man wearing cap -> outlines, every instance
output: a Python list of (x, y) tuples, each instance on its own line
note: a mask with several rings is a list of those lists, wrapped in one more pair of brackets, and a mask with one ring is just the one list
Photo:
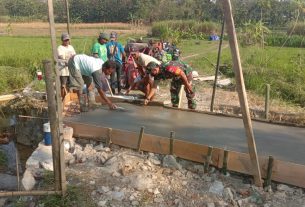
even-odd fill
[[(103, 90), (103, 85), (101, 81), (101, 76), (103, 72), (106, 76), (112, 74), (116, 66), (115, 61), (106, 61), (105, 63), (99, 58), (89, 56), (82, 54), (77, 55), (73, 56), (69, 59), (68, 66), (70, 74), (70, 89), (75, 90), (80, 100), (82, 90), (85, 83), (89, 92), (88, 96), (89, 100), (89, 103), (95, 102), (95, 98), (92, 81), (95, 86), (100, 96), (108, 105), (110, 109), (115, 109), (116, 107), (106, 96)], [(81, 111), (84, 106), (81, 105)]]
[(100, 33), (100, 34), (97, 40), (99, 40), (93, 46), (91, 50), (92, 51), (92, 55), (97, 58), (101, 58), (105, 63), (108, 59), (107, 54), (107, 50), (106, 43), (107, 43), (109, 38), (107, 34), (105, 33)]
[(155, 64), (159, 65), (162, 63), (160, 61), (155, 58), (151, 56), (140, 52), (135, 48), (131, 48), (130, 51), (130, 53), (135, 63), (135, 67), (138, 69), (139, 75), (135, 80), (134, 82), (126, 92), (126, 94), (128, 94), (130, 90), (137, 89), (138, 89), (147, 95), (149, 94), (150, 88), (148, 83), (148, 79), (144, 79), (144, 78), (146, 74), (146, 68), (149, 63), (152, 62), (157, 63)]
[(57, 64), (59, 71), (60, 75), (61, 89), (61, 96), (63, 100), (67, 92), (67, 85), (69, 78), (69, 71), (67, 65), (68, 61), (70, 57), (76, 54), (76, 53), (72, 45), (70, 45), (70, 39), (69, 34), (65, 33), (64, 32), (61, 36), (62, 44), (58, 46), (57, 51), (59, 60)]
[(195, 95), (194, 88), (192, 85), (192, 68), (186, 64), (176, 61), (170, 61), (168, 64), (159, 65), (154, 62), (150, 62), (147, 66), (147, 73), (153, 77), (154, 81), (149, 83), (152, 85), (152, 89), (146, 98), (143, 104), (147, 105), (153, 96), (156, 90), (158, 84), (160, 80), (172, 79), (170, 89), (171, 96), (171, 100), (173, 107), (178, 107), (179, 99), (179, 93), (182, 85), (186, 86), (185, 87), (186, 96), (188, 101), (188, 109), (196, 109), (196, 103), (194, 99)]
[(126, 58), (126, 55), (123, 46), (118, 42), (117, 41), (117, 33), (115, 32), (111, 32), (110, 37), (110, 41), (106, 44), (107, 50), (108, 59), (116, 62), (116, 82), (115, 79), (115, 74), (114, 72), (111, 76), (111, 88), (114, 95), (115, 93), (115, 85), (117, 84), (118, 89), (118, 93), (122, 92), (121, 91), (121, 80), (120, 82), (122, 66), (123, 62), (122, 60)]

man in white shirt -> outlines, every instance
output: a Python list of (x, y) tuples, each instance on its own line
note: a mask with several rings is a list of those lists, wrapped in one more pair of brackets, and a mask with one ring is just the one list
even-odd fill
[[(106, 102), (110, 109), (117, 109), (116, 105), (111, 102), (106, 96), (103, 90), (104, 87), (101, 81), (101, 76), (103, 72), (106, 76), (112, 74), (116, 67), (116, 63), (113, 61), (107, 61), (104, 63), (102, 59), (89, 56), (82, 54), (77, 55), (73, 56), (69, 59), (68, 65), (70, 76), (69, 75), (70, 82), (69, 87), (77, 93), (79, 98), (80, 98), (84, 84), (86, 84), (87, 88), (92, 95), (94, 87), (95, 86), (102, 100)], [(94, 101), (90, 99), (91, 95), (89, 97), (89, 101)], [(94, 85), (93, 87), (93, 83), (94, 81)], [(94, 93), (93, 96), (94, 99)], [(81, 108), (82, 110), (82, 105)]]
[(58, 66), (60, 74), (61, 90), (61, 95), (63, 100), (67, 92), (67, 85), (69, 78), (69, 71), (67, 65), (67, 63), (70, 57), (76, 54), (76, 53), (72, 45), (70, 45), (70, 39), (69, 34), (65, 33), (64, 32), (61, 36), (62, 44), (57, 48), (59, 63), (58, 61)]

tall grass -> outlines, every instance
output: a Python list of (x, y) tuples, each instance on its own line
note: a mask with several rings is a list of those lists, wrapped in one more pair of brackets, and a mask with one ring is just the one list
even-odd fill
[(298, 23), (294, 25), (295, 24), (291, 24), (288, 29), (287, 32), (287, 34), (300, 35), (305, 35), (305, 22), (298, 22)]
[(265, 40), (266, 44), (269, 46), (282, 46), (289, 47), (304, 48), (305, 46), (305, 36), (297, 35), (292, 35), (291, 37), (287, 37), (289, 36), (285, 34), (278, 34), (274, 33), (276, 34), (271, 34), (266, 37)]
[(192, 38), (203, 39), (209, 35), (215, 32), (219, 32), (219, 26), (217, 23), (211, 22), (200, 22), (193, 20), (173, 20), (169, 21), (164, 21), (153, 23), (152, 28), (152, 35), (157, 37), (161, 37), (162, 39), (167, 36), (167, 32), (170, 31), (175, 31), (179, 32), (182, 38)]

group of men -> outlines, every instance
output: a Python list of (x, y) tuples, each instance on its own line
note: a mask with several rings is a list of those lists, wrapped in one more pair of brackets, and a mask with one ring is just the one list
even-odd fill
[[(68, 34), (62, 34), (61, 38), (62, 43), (58, 48), (58, 66), (60, 73), (61, 89), (63, 99), (68, 90), (72, 90), (77, 93), (80, 98), (84, 92), (88, 95), (89, 103), (95, 103), (95, 98), (94, 87), (104, 102), (108, 104), (109, 108), (114, 109), (118, 107), (104, 94), (111, 89), (111, 93), (116, 94), (116, 88), (119, 95), (122, 89), (121, 80), (122, 68), (123, 64), (131, 64), (138, 71), (137, 76), (127, 89), (126, 94), (133, 90), (139, 90), (143, 92), (145, 96), (144, 105), (147, 105), (153, 98), (160, 80), (172, 79), (170, 91), (173, 107), (177, 107), (179, 102), (179, 91), (184, 84), (187, 100), (188, 98), (188, 108), (195, 109), (196, 105), (194, 98), (195, 94), (194, 88), (192, 85), (192, 69), (186, 64), (178, 60), (164, 61), (156, 59), (153, 55), (145, 54), (134, 48), (130, 48), (129, 57), (127, 57), (123, 47), (117, 40), (117, 33), (111, 32), (109, 36), (105, 33), (101, 33), (92, 48), (90, 56), (83, 54), (76, 54), (75, 50), (70, 44), (70, 38)], [(82, 90), (86, 84), (86, 90)], [(132, 61), (128, 62), (127, 59)], [(82, 112), (82, 104), (81, 109)]]

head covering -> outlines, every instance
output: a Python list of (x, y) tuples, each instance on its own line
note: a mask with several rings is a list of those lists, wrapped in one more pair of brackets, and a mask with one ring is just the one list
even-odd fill
[(149, 62), (146, 68), (148, 69), (146, 70), (150, 73), (152, 69), (157, 68), (155, 67), (159, 67), (159, 65), (155, 62), (151, 61), (153, 62)]
[(117, 38), (117, 33), (115, 32), (111, 32), (110, 34), (110, 38)]
[(70, 40), (70, 37), (68, 33), (63, 33), (61, 36), (61, 40), (63, 41), (68, 40)]
[(100, 33), (98, 40), (99, 39), (104, 39), (108, 41), (109, 37), (106, 33)]
[(129, 52), (130, 50), (130, 54), (134, 54), (135, 53), (140, 51), (138, 49), (134, 47), (130, 47)]

